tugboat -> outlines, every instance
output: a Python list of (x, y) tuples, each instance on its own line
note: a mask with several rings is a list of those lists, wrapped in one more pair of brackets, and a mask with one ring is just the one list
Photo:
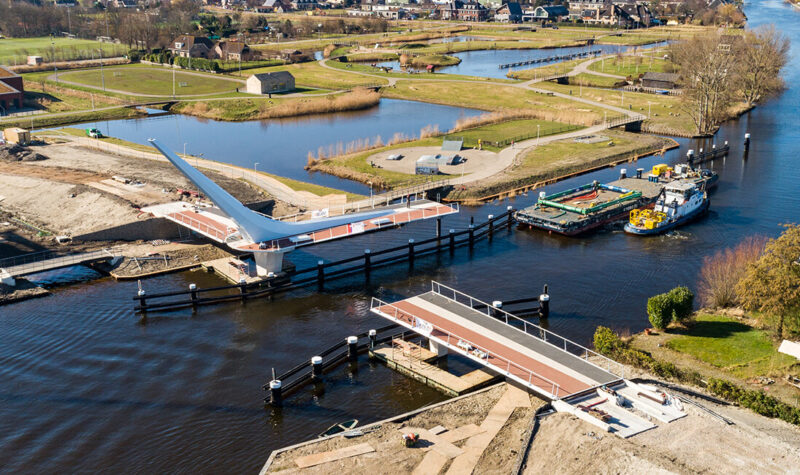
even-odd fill
[(624, 227), (624, 231), (630, 234), (641, 235), (657, 235), (670, 230), (691, 220), (707, 210), (710, 204), (707, 194), (701, 185), (691, 180), (682, 180), (667, 184), (653, 209), (636, 209), (631, 211), (629, 221)]

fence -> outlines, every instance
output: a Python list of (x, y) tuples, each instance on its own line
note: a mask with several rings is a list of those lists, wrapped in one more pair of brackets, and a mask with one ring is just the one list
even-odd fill
[(558, 398), (561, 390), (559, 384), (531, 370), (511, 361), (488, 349), (481, 346), (462, 336), (427, 322), (418, 321), (417, 317), (406, 312), (393, 305), (373, 297), (370, 308), (377, 309), (385, 316), (401, 324), (405, 323), (413, 328), (424, 327), (430, 336), (441, 341), (449, 348), (469, 358), (494, 369), (530, 386), (534, 386), (544, 391), (549, 387), (549, 395), (554, 398)]
[[(514, 221), (513, 208), (508, 207), (507, 211), (497, 216), (490, 216), (485, 222), (478, 225), (470, 225), (468, 229), (457, 231), (451, 229), (445, 238), (439, 231), (442, 222), (437, 220), (437, 236), (426, 240), (418, 241), (411, 239), (407, 244), (374, 252), (368, 249), (361, 255), (327, 263), (320, 261), (314, 266), (289, 272), (282, 276), (283, 282), (275, 277), (254, 283), (244, 283), (201, 289), (195, 288), (185, 291), (176, 291), (149, 295), (142, 291), (132, 299), (137, 302), (134, 306), (134, 311), (142, 313), (143, 321), (148, 311), (170, 310), (189, 307), (196, 309), (199, 305), (204, 305), (263, 297), (270, 297), (280, 292), (284, 292), (316, 284), (321, 287), (328, 280), (364, 273), (367, 278), (373, 269), (406, 261), (412, 266), (416, 258), (436, 253), (444, 249), (454, 252), (457, 247), (468, 246), (471, 250), (477, 240), (493, 234), (498, 227), (503, 226), (510, 228)], [(175, 300), (163, 301), (168, 297), (183, 297)], [(285, 279), (300, 278), (290, 282)], [(221, 291), (222, 295), (211, 295)]]
[[(591, 356), (606, 363), (606, 370), (624, 378), (624, 365), (608, 358), (579, 344), (550, 331), (540, 326), (522, 319), (500, 308), (493, 307), (487, 303), (442, 284), (432, 281), (432, 292), (473, 309), (480, 308), (486, 308), (485, 314), (489, 317), (497, 319), (525, 333), (541, 340), (557, 348), (587, 360)], [(596, 367), (596, 363), (588, 362)], [(611, 370), (613, 364), (615, 371)]]

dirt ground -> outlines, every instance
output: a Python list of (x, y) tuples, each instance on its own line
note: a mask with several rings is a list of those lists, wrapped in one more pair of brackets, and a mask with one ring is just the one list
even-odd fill
[[(350, 474), (409, 473), (415, 468), (426, 454), (421, 448), (407, 448), (403, 446), (398, 431), (404, 427), (420, 427), (429, 429), (439, 425), (449, 430), (468, 424), (480, 425), (506, 390), (506, 385), (501, 383), (487, 390), (423, 412), (402, 423), (385, 423), (377, 430), (360, 437), (351, 439), (336, 437), (317, 443), (310, 444), (279, 454), (270, 467), (270, 472), (296, 468), (294, 460), (302, 456), (367, 442), (375, 448), (375, 452), (327, 463), (304, 469), (301, 473), (346, 473)], [(545, 403), (537, 398), (531, 398), (532, 408), (517, 408), (479, 460), (475, 473), (508, 473), (517, 463), (518, 454), (522, 447), (524, 433), (534, 412)], [(466, 440), (455, 442), (455, 446), (463, 446)], [(450, 461), (442, 470), (447, 470)]]
[[(96, 151), (70, 143), (52, 143), (30, 147), (48, 158), (40, 161), (0, 161), (0, 216), (3, 222), (10, 222), (2, 231), (6, 241), (14, 241), (13, 233), (44, 247), (53, 247), (52, 236), (42, 237), (32, 230), (11, 222), (9, 218), (17, 218), (58, 235), (77, 235), (137, 221), (138, 207), (178, 200), (177, 188), (191, 189), (195, 188), (169, 163), (137, 157), (131, 157)], [(226, 177), (216, 173), (203, 171), (212, 179), (242, 202), (249, 203), (270, 201), (270, 197), (258, 189), (244, 182)], [(296, 208), (273, 199), (273, 204), (259, 210), (272, 216), (296, 213)], [(135, 186), (114, 180), (112, 176), (120, 176), (140, 184)]]
[(116, 267), (109, 269), (113, 276), (119, 278), (132, 278), (170, 269), (180, 268), (191, 265), (198, 265), (203, 262), (232, 255), (220, 248), (211, 244), (170, 243), (162, 244), (143, 243), (127, 246), (124, 252), (125, 257)]

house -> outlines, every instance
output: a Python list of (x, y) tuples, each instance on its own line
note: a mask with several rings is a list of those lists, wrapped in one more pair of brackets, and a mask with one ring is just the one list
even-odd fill
[(137, 8), (137, 4), (136, 0), (116, 0), (112, 3), (118, 8)]
[(463, 2), (459, 0), (452, 0), (444, 4), (439, 5), (438, 9), (439, 11), (439, 18), (443, 20), (453, 20), (457, 19), (458, 15), (458, 10), (463, 6)]
[(397, 6), (387, 5), (372, 5), (372, 13), (376, 16), (387, 19), (396, 20), (401, 19), (406, 17), (407, 11), (403, 8)]
[(24, 97), (24, 90), (22, 77), (4, 66), (0, 66), (0, 114), (5, 115), (11, 107), (18, 109), (22, 108)]
[(295, 90), (295, 79), (292, 74), (287, 71), (280, 71), (271, 73), (263, 73), (252, 75), (246, 80), (246, 89), (248, 93), (255, 94), (267, 94), (289, 92)]
[(217, 58), (228, 61), (240, 61), (249, 56), (250, 52), (249, 48), (245, 43), (234, 41), (221, 41), (214, 46), (214, 53)]
[(522, 21), (522, 9), (520, 4), (516, 2), (511, 2), (503, 5), (496, 10), (494, 17), (495, 21), (516, 23)]
[(569, 15), (571, 20), (582, 19), (587, 13), (596, 16), (596, 11), (605, 8), (612, 4), (611, 0), (569, 0)]
[(176, 38), (168, 49), (172, 52), (174, 56), (198, 58), (208, 58), (214, 56), (214, 45), (212, 41), (205, 37), (187, 35), (183, 35)]
[(660, 89), (675, 89), (679, 78), (678, 74), (672, 73), (666, 73), (646, 72), (642, 78), (642, 86), (647, 88)]
[(318, 9), (319, 5), (317, 0), (291, 0), (291, 8), (294, 10), (305, 10), (305, 11)]
[(614, 0), (614, 4), (622, 8), (633, 21), (635, 27), (648, 27), (652, 25), (655, 19), (651, 13), (649, 7), (645, 3), (634, 0)]
[(463, 2), (460, 8), (457, 9), (457, 19), (460, 21), (469, 21), (478, 22), (487, 20), (489, 15), (489, 11), (486, 7), (479, 3), (470, 1), (471, 2)]
[(549, 6), (538, 6), (534, 11), (534, 20), (541, 21), (560, 22), (566, 20), (569, 16), (569, 11), (564, 5), (553, 5)]

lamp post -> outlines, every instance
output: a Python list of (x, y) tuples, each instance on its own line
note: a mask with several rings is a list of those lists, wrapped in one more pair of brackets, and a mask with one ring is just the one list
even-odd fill
[(183, 155), (185, 159), (186, 156), (186, 151), (187, 143), (184, 143), (183, 146)]
[(257, 173), (257, 167), (260, 163), (259, 162), (255, 162), (254, 165), (254, 172)]
[(51, 33), (51, 36), (52, 57), (54, 65), (54, 73), (57, 84), (59, 82), (58, 79), (56, 61), (55, 48), (54, 39), (52, 35)]
[(103, 63), (102, 58), (103, 60), (102, 53), (102, 49), (98, 49), (100, 61), (101, 81), (103, 90), (105, 91), (104, 73), (103, 68)]
[(652, 102), (648, 101), (648, 119), (650, 119), (651, 115), (651, 103)]
[(540, 126), (541, 125), (537, 124), (537, 146), (539, 145), (540, 133)]
[(373, 184), (370, 180), (368, 183), (370, 187), (370, 204), (374, 209), (373, 194), (373, 188), (372, 186)]

